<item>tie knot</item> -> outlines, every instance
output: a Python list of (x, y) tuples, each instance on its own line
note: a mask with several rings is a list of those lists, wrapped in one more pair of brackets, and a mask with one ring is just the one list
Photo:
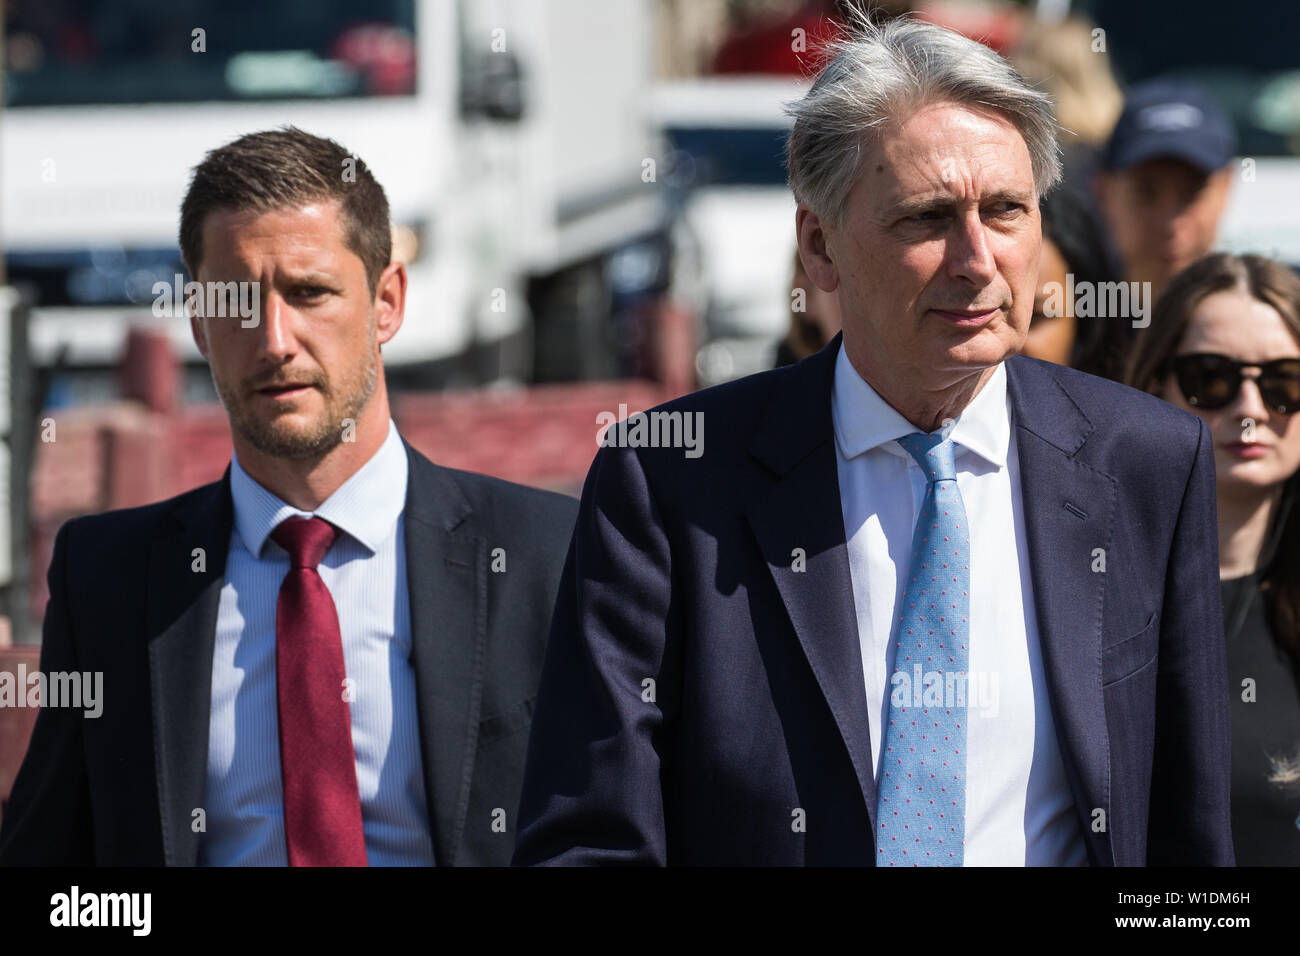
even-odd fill
[(899, 445), (912, 456), (930, 482), (956, 479), (954, 458), (955, 446), (951, 440), (945, 439), (938, 433), (921, 433), (917, 432), (898, 439)]
[(338, 529), (323, 519), (317, 518), (290, 517), (281, 522), (271, 533), (271, 538), (288, 552), (292, 567), (316, 569), (339, 533)]

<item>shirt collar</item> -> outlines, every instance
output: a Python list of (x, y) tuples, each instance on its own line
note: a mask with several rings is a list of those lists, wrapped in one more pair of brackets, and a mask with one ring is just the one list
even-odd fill
[(230, 482), (236, 531), (249, 552), (258, 558), (272, 531), (286, 518), (295, 516), (323, 518), (349, 535), (373, 554), (387, 538), (403, 511), (406, 495), (408, 463), (403, 444), (391, 418), (387, 437), (377, 452), (324, 501), (314, 513), (303, 512), (286, 503), (255, 481), (240, 465), (236, 454), (232, 453)]
[[(832, 417), (839, 452), (847, 461), (881, 445), (888, 452), (910, 458), (895, 441), (919, 430), (880, 396), (859, 374), (850, 361), (842, 342), (836, 361), (832, 397)], [(952, 423), (939, 431), (958, 446), (957, 455), (968, 449), (999, 468), (1006, 465), (1010, 435), (1010, 414), (1007, 396), (1005, 364), (999, 362), (992, 377)]]

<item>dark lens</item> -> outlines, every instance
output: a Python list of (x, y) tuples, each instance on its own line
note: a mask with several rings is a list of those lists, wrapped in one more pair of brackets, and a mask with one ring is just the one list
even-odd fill
[(1261, 369), (1259, 384), (1261, 395), (1265, 402), (1276, 411), (1282, 414), (1288, 414), (1300, 409), (1300, 359), (1293, 360), (1281, 360), (1269, 363)]
[(1237, 393), (1241, 381), (1239, 372), (1234, 363), (1220, 355), (1198, 355), (1180, 356), (1174, 359), (1174, 367), (1179, 386), (1189, 404), (1197, 408), (1212, 410), (1221, 408), (1229, 404)]

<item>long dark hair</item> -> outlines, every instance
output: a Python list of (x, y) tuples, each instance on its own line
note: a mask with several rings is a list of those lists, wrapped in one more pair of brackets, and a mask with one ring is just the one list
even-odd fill
[[(1191, 315), (1200, 301), (1216, 292), (1237, 289), (1275, 308), (1294, 337), (1300, 343), (1300, 276), (1280, 263), (1260, 256), (1216, 253), (1200, 259), (1174, 277), (1156, 303), (1149, 326), (1139, 336), (1128, 366), (1127, 384), (1159, 396), (1165, 383), (1161, 373), (1166, 359), (1172, 356), (1185, 335)], [(1274, 640), (1289, 656), (1296, 671), (1300, 674), (1300, 470), (1284, 482), (1282, 497), (1266, 537), (1259, 565), (1260, 591)]]

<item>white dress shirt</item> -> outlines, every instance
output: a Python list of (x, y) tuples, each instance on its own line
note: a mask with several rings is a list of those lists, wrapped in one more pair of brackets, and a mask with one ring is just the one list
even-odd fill
[[(1003, 364), (959, 416), (941, 431), (954, 442), (957, 481), (970, 528), (970, 628), (965, 865), (1086, 865), (1086, 848), (1058, 746), (1040, 650), (1021, 499), (1020, 477)], [(928, 484), (922, 470), (895, 440), (919, 431), (883, 399), (856, 371), (841, 345), (835, 369), (832, 402), (840, 490), (870, 726), (873, 766), (878, 780), (883, 726), (887, 722), (894, 646), (893, 627), (900, 614), (913, 532)]]
[(200, 842), (199, 865), (286, 865), (276, 679), (276, 610), (280, 586), (289, 568), (288, 554), (268, 536), (281, 521), (292, 516), (319, 516), (342, 530), (317, 569), (337, 608), (346, 673), (353, 682), (350, 716), (367, 857), (370, 865), (433, 865), (433, 850), (427, 816), (413, 668), (403, 521), (408, 475), (406, 451), (391, 419), (387, 438), (379, 450), (311, 515), (291, 507), (251, 478), (233, 455), (230, 479), (234, 519), (219, 606), (214, 654), (205, 805), (206, 831)]

